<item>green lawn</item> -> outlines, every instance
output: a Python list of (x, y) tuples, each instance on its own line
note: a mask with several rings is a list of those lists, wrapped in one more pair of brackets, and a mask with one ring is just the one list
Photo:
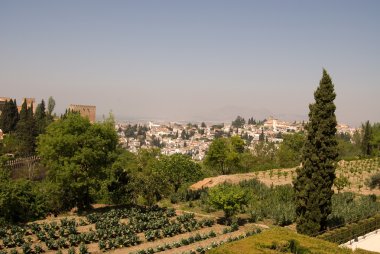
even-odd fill
[(373, 254), (373, 252), (362, 250), (351, 251), (350, 249), (341, 248), (336, 244), (314, 238), (301, 235), (289, 229), (276, 227), (262, 232), (261, 234), (255, 235), (242, 240), (222, 245), (221, 247), (208, 251), (207, 254), (245, 254), (268, 253), (291, 253), (290, 251), (286, 252), (282, 251), (277, 247), (277, 249), (272, 248), (275, 242), (277, 246), (288, 246), (290, 240), (298, 241), (300, 248), (306, 251), (299, 253), (308, 253), (331, 254), (335, 253), (338, 254), (348, 254), (352, 253), (361, 254)]

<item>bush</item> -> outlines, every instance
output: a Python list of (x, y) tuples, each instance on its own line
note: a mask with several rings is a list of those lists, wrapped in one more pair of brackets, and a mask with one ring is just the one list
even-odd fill
[(375, 216), (374, 217), (359, 221), (356, 223), (348, 224), (347, 226), (335, 229), (318, 236), (318, 238), (329, 241), (339, 243), (344, 243), (349, 241), (355, 238), (366, 234), (374, 230), (378, 229), (378, 228), (380, 224), (380, 214), (379, 214)]

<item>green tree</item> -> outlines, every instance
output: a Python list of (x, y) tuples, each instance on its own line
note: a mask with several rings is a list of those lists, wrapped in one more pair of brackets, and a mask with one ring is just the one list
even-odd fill
[(88, 119), (82, 117), (76, 113), (69, 113), (65, 119), (61, 119), (49, 125), (45, 133), (39, 136), (37, 149), (42, 161), (49, 169), (48, 173), (49, 179), (59, 185), (62, 192), (62, 202), (65, 209), (70, 209), (76, 206), (80, 209), (84, 209), (89, 207), (92, 200), (91, 192), (96, 192), (100, 187), (100, 180), (106, 177), (106, 168), (112, 165), (116, 157), (116, 150), (118, 142), (117, 134), (112, 123), (107, 122), (91, 124)]
[(19, 119), (19, 117), (16, 100), (13, 101), (12, 99), (10, 100), (5, 102), (3, 109), (1, 112), (0, 117), (0, 130), (1, 128), (4, 133), (11, 133), (15, 131), (16, 130), (16, 126)]
[(215, 187), (209, 190), (209, 201), (210, 205), (217, 209), (223, 210), (226, 219), (228, 220), (240, 210), (245, 204), (246, 206), (249, 200), (247, 193), (243, 188), (237, 185), (223, 184)]
[(371, 156), (372, 154), (372, 146), (371, 142), (372, 138), (372, 127), (368, 120), (365, 124), (362, 124), (362, 139), (361, 146), (362, 154), (365, 156)]
[(143, 204), (151, 206), (164, 197), (170, 195), (170, 185), (167, 177), (160, 169), (159, 164), (160, 150), (156, 148), (150, 149), (140, 149), (137, 155), (137, 170), (133, 174), (133, 185), (137, 190), (137, 194), (142, 200)]
[(200, 167), (198, 163), (193, 162), (189, 156), (181, 154), (176, 154), (169, 156), (162, 156), (160, 160), (160, 169), (165, 176), (167, 177), (170, 184), (173, 188), (176, 193), (182, 185), (186, 183), (191, 183), (197, 181), (201, 179), (203, 175)]
[(327, 218), (330, 213), (332, 208), (331, 199), (333, 192), (332, 188), (335, 177), (336, 160), (338, 155), (336, 135), (336, 126), (335, 107), (334, 100), (336, 96), (333, 84), (330, 77), (324, 69), (323, 75), (318, 88), (314, 93), (315, 103), (310, 105), (309, 122), (306, 127), (307, 133), (306, 140), (302, 152), (302, 167), (297, 169), (297, 177), (294, 182), (297, 222), (297, 231), (304, 234), (311, 235), (315, 234), (320, 231), (326, 229), (327, 225)]
[(136, 155), (128, 151), (122, 151), (116, 160), (111, 167), (107, 170), (108, 177), (106, 182), (107, 192), (109, 196), (109, 200), (114, 204), (126, 204), (135, 203), (137, 196), (137, 192), (133, 183), (133, 174), (137, 171), (138, 165)]
[(277, 152), (277, 162), (280, 167), (292, 167), (297, 166), (300, 164), (301, 160), (301, 150), (304, 144), (305, 140), (305, 136), (302, 134), (298, 133), (294, 133), (294, 134), (283, 135), (283, 141), (279, 146), (279, 148)]
[(33, 154), (35, 150), (36, 134), (35, 126), (35, 122), (33, 114), (33, 103), (28, 109), (26, 100), (25, 99), (22, 105), (20, 113), (20, 117), (16, 127), (16, 136), (18, 140), (19, 144), (19, 149), (20, 154), (24, 155), (28, 155)]
[(238, 136), (234, 136), (229, 138), (218, 138), (213, 141), (210, 146), (205, 158), (205, 165), (210, 168), (217, 171), (217, 173), (222, 174), (228, 174), (240, 168), (241, 155), (243, 154), (244, 150), (244, 141)]
[(239, 128), (243, 128), (245, 124), (245, 119), (243, 117), (239, 116), (237, 116), (237, 118), (233, 121), (232, 122), (232, 127), (236, 128), (238, 130)]
[(372, 152), (374, 156), (379, 156), (380, 154), (380, 123), (374, 123), (372, 127), (372, 137), (371, 142), (372, 148)]
[(349, 182), (348, 178), (344, 176), (341, 176), (334, 179), (334, 184), (338, 191), (339, 194), (341, 190), (342, 190), (347, 186)]
[(48, 122), (46, 113), (45, 104), (44, 100), (42, 100), (40, 104), (37, 105), (35, 115), (36, 131), (37, 135), (44, 133)]
[(265, 140), (265, 136), (263, 128), (262, 129), (262, 130), (259, 136), (259, 140), (260, 142), (264, 142)]
[(53, 97), (51, 95), (48, 99), (47, 114), (52, 120), (54, 116), (53, 117), (53, 113), (56, 103)]

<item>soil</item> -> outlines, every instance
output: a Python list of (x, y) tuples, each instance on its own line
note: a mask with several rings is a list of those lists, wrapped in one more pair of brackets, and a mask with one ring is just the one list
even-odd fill
[[(268, 186), (274, 185), (272, 186), (292, 184), (292, 177), (296, 176), (295, 168), (288, 169), (277, 169), (265, 171), (261, 171), (250, 173), (238, 174), (226, 175), (222, 175), (214, 177), (206, 178), (190, 186), (190, 189), (195, 190), (206, 188), (210, 188), (223, 183), (237, 184), (245, 180), (256, 179)], [(341, 191), (346, 192), (353, 192), (364, 195), (374, 194), (378, 196), (380, 195), (380, 189), (376, 189), (370, 190), (365, 184), (366, 179), (370, 178), (374, 173), (369, 173), (365, 171), (361, 172), (359, 182), (357, 177), (351, 176), (348, 178), (351, 183), (351, 187), (346, 187)], [(282, 172), (279, 178), (278, 176), (278, 172)], [(274, 174), (270, 177), (270, 171)], [(284, 172), (286, 172), (287, 176), (285, 178)], [(359, 185), (362, 186), (359, 191)], [(338, 192), (335, 188), (336, 194)], [(339, 175), (339, 172), (336, 173)]]

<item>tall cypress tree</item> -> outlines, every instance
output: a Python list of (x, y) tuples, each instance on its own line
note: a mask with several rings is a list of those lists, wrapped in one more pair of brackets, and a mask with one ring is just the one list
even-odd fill
[(9, 122), (10, 122), (9, 118), (10, 110), (10, 102), (6, 101), (5, 102), (2, 109), (0, 117), (0, 128), (4, 133), (8, 133), (10, 130)]
[(48, 122), (47, 119), (45, 104), (44, 100), (42, 100), (40, 104), (37, 105), (35, 115), (36, 131), (36, 133), (37, 135), (45, 133), (44, 132)]
[(371, 142), (372, 136), (372, 127), (369, 121), (365, 121), (367, 122), (364, 124), (362, 124), (362, 139), (361, 146), (362, 154), (365, 156), (370, 156), (372, 153), (372, 146)]
[(16, 136), (19, 142), (19, 152), (23, 155), (29, 155), (34, 153), (35, 147), (36, 132), (35, 129), (35, 123), (33, 115), (33, 104), (28, 109), (26, 100), (25, 99), (20, 112), (20, 118), (17, 124), (16, 131)]
[(334, 86), (329, 75), (323, 69), (323, 75), (318, 88), (314, 93), (315, 103), (309, 105), (309, 122), (306, 126), (307, 136), (302, 152), (302, 166), (297, 169), (297, 177), (294, 182), (294, 186), (296, 201), (297, 229), (298, 232), (309, 235), (313, 235), (327, 228), (327, 218), (332, 209), (331, 199), (333, 194), (332, 188), (335, 175), (336, 162), (338, 154), (336, 135), (336, 127), (337, 123), (335, 113), (336, 108), (334, 102), (336, 95), (334, 91)]
[(0, 129), (2, 129), (4, 133), (11, 133), (15, 131), (18, 120), (18, 111), (16, 101), (17, 100), (10, 100), (5, 102), (3, 109), (0, 116)]

